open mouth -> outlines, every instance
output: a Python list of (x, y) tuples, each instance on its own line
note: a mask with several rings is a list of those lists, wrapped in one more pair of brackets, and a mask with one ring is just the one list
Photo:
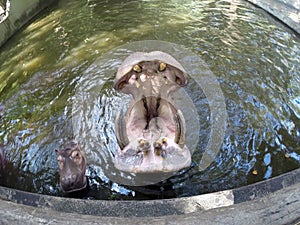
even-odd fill
[(186, 132), (185, 121), (181, 111), (174, 106), (173, 99), (173, 93), (180, 88), (187, 84), (188, 78), (182, 66), (171, 56), (166, 53), (158, 51), (147, 53), (137, 52), (127, 57), (119, 68), (116, 77), (114, 88), (124, 93), (132, 95), (133, 99), (129, 107), (125, 116), (119, 111), (115, 121), (116, 135), (120, 149), (118, 151), (115, 157), (115, 166), (120, 170), (128, 172), (139, 173), (173, 172), (189, 166), (191, 162), (191, 158), (190, 153), (185, 144), (185, 136)]
[(168, 100), (153, 96), (149, 97), (144, 97), (138, 102), (136, 102), (128, 112), (130, 119), (128, 119), (128, 123), (125, 122), (125, 118), (119, 113), (116, 119), (116, 134), (120, 149), (115, 158), (115, 164), (118, 169), (124, 171), (138, 173), (174, 172), (189, 166), (191, 162), (190, 152), (185, 145), (185, 122), (181, 111), (177, 109)]

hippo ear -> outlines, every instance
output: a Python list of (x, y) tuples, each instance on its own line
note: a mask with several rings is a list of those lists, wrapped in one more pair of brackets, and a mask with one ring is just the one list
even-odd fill
[(61, 151), (57, 149), (55, 149), (56, 154), (59, 155), (61, 154)]

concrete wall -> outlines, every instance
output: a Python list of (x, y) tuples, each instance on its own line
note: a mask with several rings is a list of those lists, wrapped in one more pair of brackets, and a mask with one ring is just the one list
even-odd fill
[(9, 10), (4, 13), (7, 14), (8, 12), (8, 16), (3, 14), (3, 10), (2, 13), (2, 17), (0, 14), (0, 21), (3, 20), (0, 24), (0, 47), (17, 31), (42, 10), (44, 9), (55, 1), (55, 0), (8, 0), (4, 3), (9, 3), (3, 5), (4, 7), (2, 8), (6, 8), (9, 4), (10, 6)]
[[(121, 201), (87, 200), (47, 196), (0, 187), (0, 224), (85, 224), (164, 224), (179, 224), (183, 225), (196, 224), (203, 224), (207, 225), (214, 224), (230, 225), (239, 224), (299, 224), (300, 220), (300, 168), (283, 175), (261, 182), (231, 190), (183, 198), (145, 201)], [(225, 198), (233, 200), (234, 204), (219, 206), (222, 199), (222, 192)]]
[(300, 0), (247, 0), (250, 2), (262, 8), (271, 14), (276, 17), (291, 28), (300, 35)]

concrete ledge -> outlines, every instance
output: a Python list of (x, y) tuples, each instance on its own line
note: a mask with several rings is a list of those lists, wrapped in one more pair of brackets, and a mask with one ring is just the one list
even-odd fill
[(25, 192), (3, 187), (0, 187), (0, 220), (6, 224), (10, 224), (17, 221), (23, 224), (24, 220), (29, 224), (45, 223), (76, 224), (80, 224), (85, 223), (89, 224), (101, 221), (101, 224), (137, 224), (147, 220), (147, 223), (164, 224), (203, 224), (264, 224), (268, 223), (275, 224), (285, 224), (297, 221), (300, 221), (300, 168), (286, 174), (261, 182), (236, 189), (202, 195), (183, 198), (145, 201), (112, 201), (86, 200), (56, 197), (48, 196)]
[(292, 29), (299, 34), (300, 34), (300, 1), (298, 0), (247, 0), (250, 2), (260, 7), (280, 20)]
[[(300, 221), (300, 188), (298, 184), (269, 195), (261, 199), (243, 203), (228, 207), (223, 207), (215, 209), (180, 215), (176, 215), (152, 217), (112, 217), (109, 215), (100, 217), (92, 215), (86, 215), (74, 213), (65, 213), (61, 211), (56, 211), (46, 208), (37, 208), (18, 204), (6, 201), (2, 201), (0, 214), (1, 224), (141, 224), (143, 223), (150, 224), (222, 224), (226, 225), (233, 224), (270, 224), (274, 225), (281, 224), (295, 224)], [(128, 206), (127, 210), (134, 210)]]
[(0, 24), (0, 47), (16, 32), (23, 26), (27, 23), (36, 15), (48, 6), (54, 2), (56, 1), (54, 0), (11, 0), (10, 3), (10, 8), (8, 12), (7, 18), (1, 23)]

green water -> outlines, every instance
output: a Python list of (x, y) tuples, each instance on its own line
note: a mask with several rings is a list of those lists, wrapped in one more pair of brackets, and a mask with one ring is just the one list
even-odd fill
[[(103, 167), (106, 158), (99, 154), (97, 139), (81, 145), (89, 147), (90, 156), (94, 157), (87, 172), (90, 184), (90, 190), (79, 197), (95, 199), (146, 199), (188, 196), (238, 187), (270, 178), (300, 167), (300, 38), (290, 30), (261, 10), (244, 1), (177, 1), (68, 1), (64, 0), (47, 10), (17, 34), (0, 49), (0, 145), (6, 152), (10, 161), (0, 178), (1, 185), (44, 194), (57, 195), (62, 194), (58, 184), (58, 169), (54, 149), (76, 136), (72, 131), (72, 100), (78, 87), (84, 83), (87, 90), (92, 89), (94, 84), (85, 81), (85, 73), (97, 73), (96, 60), (109, 51), (128, 42), (147, 40), (161, 40), (181, 45), (201, 57), (218, 79), (226, 100), (228, 121), (226, 135), (218, 156), (205, 171), (198, 171), (197, 160), (200, 156), (201, 146), (206, 140), (207, 128), (200, 131), (201, 138), (198, 148), (193, 157), (194, 162), (191, 168), (159, 184), (143, 187), (127, 187), (110, 181), (103, 173)], [(110, 105), (120, 100), (120, 96), (112, 89), (113, 73), (103, 76), (104, 88), (99, 91), (99, 120), (102, 124), (113, 119), (108, 116), (111, 108), (103, 105), (104, 97), (111, 99)], [(209, 114), (203, 93), (196, 88), (191, 88), (195, 104), (204, 127), (209, 127), (209, 121), (205, 119)], [(113, 153), (110, 142), (113, 133), (105, 132), (100, 134), (100, 129), (98, 136), (106, 144), (102, 145), (110, 157)]]

